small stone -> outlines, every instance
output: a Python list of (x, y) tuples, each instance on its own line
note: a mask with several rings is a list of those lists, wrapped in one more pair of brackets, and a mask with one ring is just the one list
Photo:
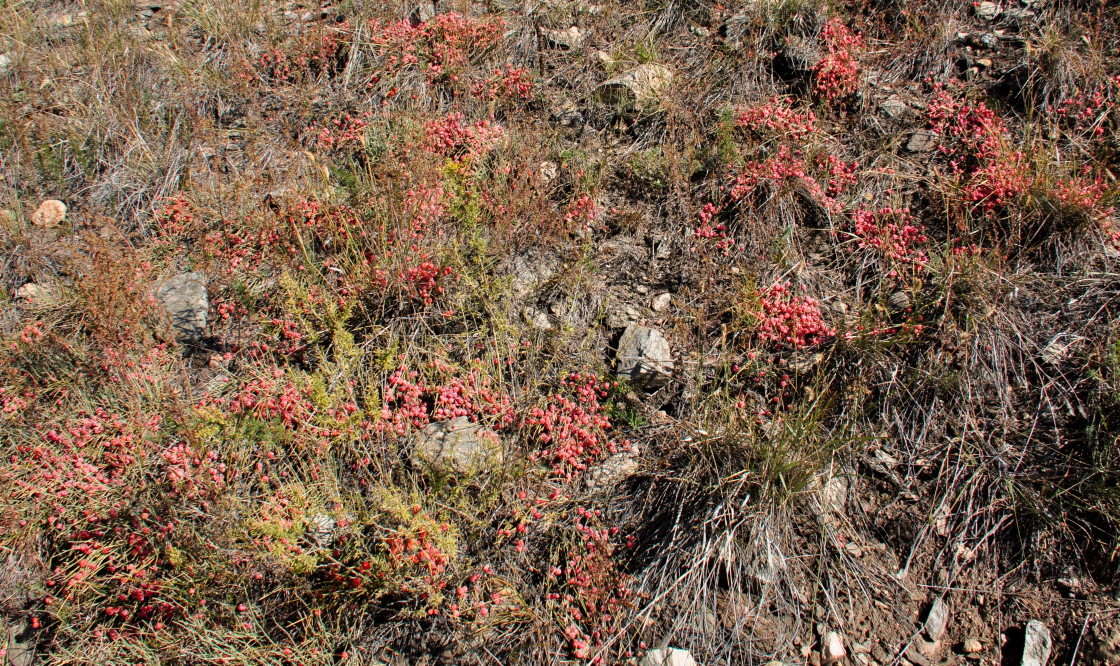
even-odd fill
[(428, 424), (414, 439), (412, 456), (415, 462), (421, 463), (438, 473), (466, 474), (483, 471), (500, 463), (503, 457), (500, 443), (496, 434), (483, 428), (481, 424), (473, 423), (466, 417), (458, 417), (454, 419)]
[(976, 66), (981, 68), (988, 69), (992, 67), (993, 63), (992, 59), (984, 58), (980, 58), (975, 61)]
[(669, 343), (661, 333), (655, 329), (634, 325), (630, 325), (624, 332), (619, 341), (617, 359), (618, 363), (617, 376), (641, 387), (657, 387), (665, 384), (672, 374), (673, 362)]
[(847, 553), (854, 557), (858, 558), (863, 556), (863, 551), (861, 547), (854, 542), (847, 542), (844, 547)]
[(916, 643), (921, 654), (934, 660), (940, 653), (942, 645), (940, 641), (927, 641), (917, 637)]
[(963, 650), (965, 654), (974, 654), (982, 651), (983, 647), (980, 641), (974, 638), (969, 638), (964, 641), (963, 646)]
[(925, 153), (932, 152), (937, 147), (937, 137), (932, 131), (925, 129), (921, 129), (912, 134), (906, 145), (906, 150), (915, 153)]
[(176, 275), (170, 278), (159, 287), (157, 295), (171, 321), (172, 327), (176, 334), (176, 339), (182, 342), (195, 342), (202, 338), (206, 325), (209, 306), (205, 275), (198, 272), (189, 272)]
[(45, 295), (45, 291), (40, 285), (33, 283), (26, 283), (18, 288), (15, 293), (16, 300), (29, 301), (33, 301), (38, 299)]
[(333, 542), (337, 523), (331, 516), (324, 514), (317, 514), (309, 521), (307, 533), (307, 539), (319, 547), (329, 547)]
[(433, 2), (421, 2), (415, 11), (416, 20), (421, 23), (429, 23), (436, 15), (435, 3)]
[(539, 168), (539, 172), (543, 181), (547, 183), (555, 179), (558, 174), (558, 166), (556, 163), (549, 161), (545, 161), (540, 164)]
[(65, 218), (67, 212), (67, 208), (65, 204), (58, 200), (44, 200), (33, 214), (31, 220), (33, 225), (44, 228), (57, 228)]
[(911, 662), (917, 666), (931, 666), (932, 663), (930, 659), (923, 654), (918, 646), (912, 644), (905, 650), (905, 657)]
[(586, 34), (581, 31), (577, 26), (572, 26), (566, 30), (551, 30), (545, 32), (545, 37), (551, 47), (568, 50), (577, 49), (583, 46), (586, 40)]
[(711, 38), (711, 30), (703, 26), (694, 25), (690, 27), (690, 31), (697, 37), (705, 40)]
[(12, 58), (10, 54), (6, 53), (2, 53), (0, 56), (0, 75), (6, 74), (10, 68), (12, 64)]
[(527, 307), (522, 312), (522, 317), (526, 323), (535, 329), (543, 331), (551, 330), (553, 326), (548, 314), (534, 307)]
[(991, 32), (985, 32), (983, 33), (973, 34), (968, 37), (968, 44), (974, 48), (988, 50), (993, 50), (997, 48), (999, 44), (998, 36)]
[(879, 105), (880, 110), (889, 118), (897, 118), (902, 116), (910, 109), (902, 98), (895, 95), (893, 95), (882, 101)]
[(606, 319), (607, 327), (613, 329), (626, 328), (637, 322), (641, 319), (641, 314), (635, 307), (628, 305), (622, 305), (608, 310)]
[(697, 663), (689, 651), (677, 648), (666, 648), (664, 649), (654, 649), (647, 651), (639, 663), (639, 666), (697, 666)]
[(640, 105), (654, 101), (663, 90), (672, 82), (673, 74), (666, 66), (652, 63), (645, 63), (601, 84), (593, 92), (593, 99), (600, 103), (617, 107), (624, 110), (631, 110)]
[(949, 608), (943, 597), (939, 597), (934, 602), (930, 609), (925, 622), (924, 627), (925, 632), (930, 639), (934, 641), (939, 641), (944, 634), (947, 626), (949, 615)]
[(822, 645), (821, 654), (822, 664), (833, 664), (843, 659), (847, 653), (844, 647), (843, 639), (838, 632), (832, 631), (827, 633), (822, 641)]
[(911, 300), (908, 294), (901, 291), (892, 293), (888, 300), (888, 303), (891, 310), (897, 312), (901, 312), (906, 310), (911, 307)]
[(668, 293), (663, 293), (654, 298), (651, 303), (651, 309), (655, 312), (664, 312), (669, 308), (671, 301), (671, 295)]
[(589, 469), (585, 478), (587, 487), (591, 490), (611, 487), (639, 471), (639, 450), (635, 447), (628, 451), (620, 452), (609, 457), (601, 463)]
[(978, 17), (991, 21), (998, 17), (1000, 13), (1000, 9), (996, 3), (985, 0), (977, 5), (975, 10)]
[(1041, 622), (1037, 620), (1032, 620), (1027, 623), (1025, 630), (1022, 666), (1046, 666), (1050, 659), (1052, 647), (1052, 639), (1049, 629)]

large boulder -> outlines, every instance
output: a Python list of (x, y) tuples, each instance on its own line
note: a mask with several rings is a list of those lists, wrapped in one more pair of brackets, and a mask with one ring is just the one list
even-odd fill
[(661, 92), (671, 83), (674, 74), (666, 66), (647, 62), (599, 85), (593, 92), (593, 99), (597, 102), (628, 110), (656, 101)]
[(616, 375), (636, 386), (654, 388), (664, 385), (672, 375), (673, 363), (670, 345), (664, 336), (656, 329), (635, 325), (631, 325), (625, 330), (618, 343), (617, 366)]
[(429, 424), (413, 438), (412, 455), (414, 462), (440, 474), (469, 474), (490, 469), (502, 462), (503, 454), (498, 436), (480, 424), (471, 422), (466, 416)]
[(205, 276), (198, 272), (189, 272), (173, 276), (165, 281), (157, 290), (157, 298), (163, 306), (169, 318), (177, 340), (181, 342), (190, 343), (197, 342), (202, 336), (205, 330), (209, 305)]

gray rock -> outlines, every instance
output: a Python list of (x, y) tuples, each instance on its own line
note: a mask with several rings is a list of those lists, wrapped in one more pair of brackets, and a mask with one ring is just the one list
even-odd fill
[(413, 442), (412, 453), (414, 461), (427, 467), (438, 473), (465, 474), (483, 471), (501, 463), (503, 456), (501, 446), (496, 434), (477, 423), (472, 423), (466, 416), (430, 424), (418, 433)]
[(911, 299), (905, 292), (899, 291), (891, 294), (888, 300), (888, 303), (891, 310), (898, 312), (904, 311), (911, 307)]
[(631, 110), (656, 100), (660, 93), (672, 82), (673, 74), (666, 66), (652, 63), (645, 63), (601, 84), (593, 92), (593, 99), (597, 102), (614, 106), (624, 110)]
[(601, 463), (589, 469), (585, 482), (589, 491), (613, 486), (639, 471), (639, 450), (635, 447), (628, 451), (620, 452), (609, 457)]
[(651, 308), (653, 311), (658, 313), (666, 311), (669, 307), (671, 303), (671, 295), (668, 293), (663, 293), (654, 298), (651, 303)]
[(884, 100), (879, 104), (879, 108), (887, 117), (892, 119), (901, 117), (909, 111), (909, 107), (903, 99), (896, 95), (892, 95)]
[(522, 317), (526, 324), (538, 330), (544, 331), (551, 330), (553, 326), (548, 314), (535, 307), (526, 307), (522, 312)]
[(1030, 620), (1027, 624), (1025, 629), (1022, 666), (1046, 666), (1050, 659), (1052, 647), (1052, 639), (1049, 629), (1041, 622), (1037, 620)]
[(157, 296), (171, 321), (177, 339), (181, 342), (197, 342), (202, 336), (206, 326), (209, 304), (205, 276), (199, 272), (189, 272), (176, 275), (170, 278), (159, 287)]
[(975, 10), (978, 17), (990, 21), (996, 19), (1000, 14), (1000, 8), (996, 3), (984, 0), (977, 5)]
[(0, 56), (0, 75), (5, 74), (10, 69), (13, 62), (12, 57), (9, 53), (2, 53)]
[(669, 343), (660, 332), (654, 329), (641, 326), (631, 325), (624, 332), (619, 341), (617, 376), (630, 382), (636, 386), (655, 387), (664, 385), (672, 375), (673, 362)]
[(801, 36), (789, 36), (779, 49), (775, 61), (775, 65), (778, 69), (794, 75), (808, 75), (822, 58), (822, 54), (815, 41)]
[(546, 40), (551, 47), (568, 50), (578, 49), (582, 47), (586, 41), (586, 34), (581, 31), (577, 26), (572, 26), (565, 30), (550, 30), (545, 32)]
[(934, 641), (939, 641), (944, 634), (947, 626), (949, 615), (949, 609), (944, 597), (939, 597), (933, 604), (927, 616), (924, 626), (925, 632), (930, 639)]
[(328, 547), (333, 543), (337, 522), (330, 516), (326, 514), (317, 514), (309, 521), (307, 533), (307, 539), (319, 547)]
[(912, 134), (906, 145), (906, 149), (910, 152), (917, 153), (926, 153), (934, 151), (938, 144), (938, 138), (932, 131), (925, 129), (916, 131)]
[(608, 328), (616, 329), (625, 328), (639, 321), (641, 317), (641, 313), (635, 307), (626, 304), (622, 304), (609, 309), (606, 316), (606, 321)]
[(662, 649), (654, 649), (647, 651), (639, 663), (639, 666), (697, 666), (697, 662), (688, 650), (676, 648), (664, 648)]

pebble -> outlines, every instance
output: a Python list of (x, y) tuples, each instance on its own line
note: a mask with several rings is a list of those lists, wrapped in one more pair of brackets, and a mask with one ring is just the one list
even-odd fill
[(62, 201), (50, 199), (42, 202), (38, 208), (33, 214), (31, 220), (33, 225), (44, 228), (57, 228), (65, 218), (67, 211), (66, 205)]

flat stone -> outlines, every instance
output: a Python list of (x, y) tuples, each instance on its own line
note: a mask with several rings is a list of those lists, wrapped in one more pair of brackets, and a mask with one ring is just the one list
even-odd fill
[(647, 651), (639, 663), (639, 666), (697, 666), (697, 662), (688, 650), (676, 648), (665, 648), (663, 649), (654, 649)]
[(963, 646), (963, 651), (967, 654), (973, 654), (981, 652), (983, 648), (982, 643), (978, 640), (974, 638), (969, 638), (964, 641)]
[(413, 440), (412, 455), (414, 460), (438, 473), (466, 474), (484, 471), (501, 463), (503, 456), (500, 443), (496, 434), (486, 429), (480, 424), (471, 422), (466, 416), (430, 424), (420, 431)]
[(171, 321), (177, 339), (181, 342), (196, 342), (201, 338), (205, 330), (209, 305), (205, 276), (199, 272), (189, 272), (176, 275), (165, 281), (158, 289), (157, 296)]
[(937, 642), (944, 635), (947, 625), (949, 617), (949, 608), (943, 597), (941, 597), (935, 600), (927, 616), (924, 626), (925, 632), (930, 639)]
[(906, 145), (906, 150), (915, 153), (926, 153), (934, 151), (938, 143), (938, 137), (931, 131), (927, 129), (921, 129), (912, 134)]
[(1030, 620), (1026, 626), (1024, 634), (1024, 645), (1021, 666), (1047, 666), (1051, 655), (1052, 645), (1052, 639), (1049, 629), (1041, 622), (1037, 620)]
[(639, 452), (635, 447), (628, 451), (623, 451), (609, 457), (601, 463), (590, 468), (587, 474), (585, 482), (589, 490), (611, 487), (631, 476), (639, 470)]
[(617, 359), (618, 363), (617, 375), (620, 379), (624, 379), (639, 387), (656, 387), (664, 385), (672, 375), (673, 363), (670, 345), (661, 333), (655, 329), (631, 324), (624, 332), (619, 341)]
[(985, 0), (977, 5), (975, 9), (977, 16), (983, 19), (991, 21), (998, 17), (1000, 13), (1000, 8), (996, 3)]
[(546, 39), (550, 46), (557, 48), (568, 50), (577, 49), (583, 46), (586, 41), (587, 36), (576, 26), (572, 26), (565, 30), (550, 30), (545, 32)]

